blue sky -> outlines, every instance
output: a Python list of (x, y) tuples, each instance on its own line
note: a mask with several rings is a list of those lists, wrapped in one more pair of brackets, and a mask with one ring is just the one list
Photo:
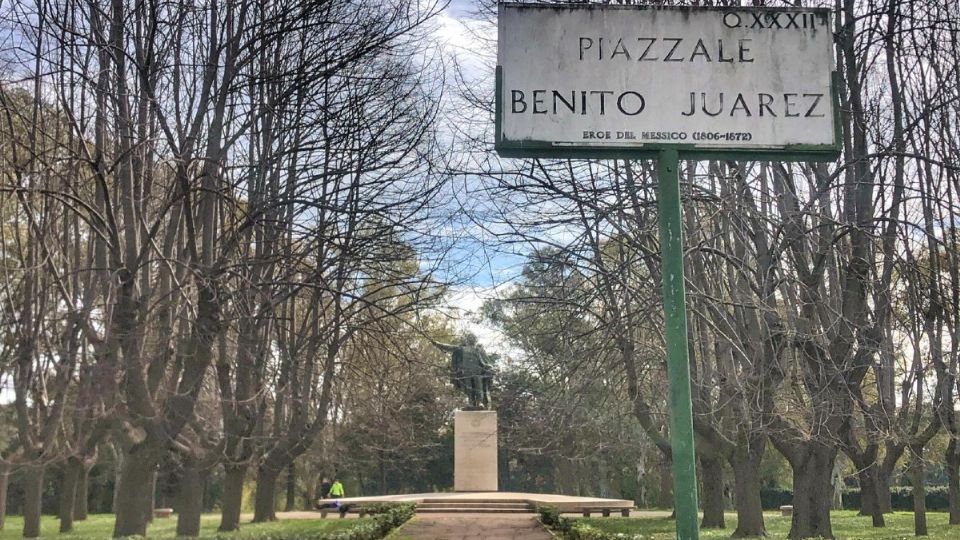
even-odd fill
[[(455, 176), (449, 183), (454, 200), (451, 207), (468, 206), (468, 214), (456, 213), (446, 225), (444, 233), (453, 244), (440, 277), (456, 283), (449, 298), (446, 311), (455, 327), (475, 333), (487, 349), (502, 353), (507, 351), (501, 334), (479, 320), (479, 311), (484, 301), (500, 295), (519, 274), (525, 258), (521, 255), (509, 252), (497, 244), (486, 229), (491, 223), (480, 223), (486, 213), (483, 207), (487, 203), (481, 190), (473, 189), (475, 180)], [(476, 47), (475, 31), (492, 36), (496, 29), (489, 22), (475, 19), (476, 2), (472, 0), (452, 0), (437, 21), (437, 35), (447, 56), (456, 56), (461, 63), (469, 63)], [(478, 84), (484, 84), (485, 74), (478, 73)], [(489, 84), (492, 91), (494, 81), (490, 77)]]

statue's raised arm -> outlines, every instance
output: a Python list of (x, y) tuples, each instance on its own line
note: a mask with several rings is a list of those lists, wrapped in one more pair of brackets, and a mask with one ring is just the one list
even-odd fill
[(428, 341), (433, 345), (439, 349), (446, 353), (452, 353), (462, 347), (450, 344), (443, 343), (435, 340), (431, 338), (427, 337)]

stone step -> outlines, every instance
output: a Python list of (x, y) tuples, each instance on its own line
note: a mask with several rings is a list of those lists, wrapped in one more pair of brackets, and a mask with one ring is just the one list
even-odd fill
[(486, 507), (429, 507), (425, 508), (418, 506), (416, 510), (417, 513), (505, 513), (512, 514), (516, 513), (531, 514), (535, 512), (529, 508), (508, 508)]
[(470, 502), (446, 501), (444, 502), (422, 502), (418, 504), (418, 507), (473, 507), (496, 508), (522, 508), (526, 509), (530, 508), (530, 505), (526, 503), (502, 502)]
[(476, 498), (458, 498), (454, 499), (448, 498), (428, 498), (420, 500), (420, 504), (429, 503), (435, 503), (470, 504), (522, 504), (526, 505), (530, 504), (526, 500), (516, 499)]
[(458, 510), (466, 510), (489, 511), (493, 512), (497, 511), (510, 512), (514, 511), (527, 512), (534, 512), (532, 508), (522, 506), (502, 507), (491, 507), (472, 505), (467, 505), (463, 506), (417, 506), (416, 511), (424, 511), (431, 510), (435, 511)]
[(512, 501), (481, 499), (427, 499), (417, 504), (416, 512), (421, 513), (534, 513), (533, 507), (525, 502), (516, 500)]

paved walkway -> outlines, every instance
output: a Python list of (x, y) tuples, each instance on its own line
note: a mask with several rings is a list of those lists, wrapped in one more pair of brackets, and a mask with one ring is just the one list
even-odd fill
[(390, 540), (552, 540), (552, 536), (541, 527), (532, 514), (421, 514), (416, 516), (390, 536)]

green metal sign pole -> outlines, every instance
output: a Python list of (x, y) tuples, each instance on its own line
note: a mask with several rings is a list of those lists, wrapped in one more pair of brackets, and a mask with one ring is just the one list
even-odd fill
[(664, 305), (665, 335), (670, 396), (670, 433), (672, 452), (672, 471), (677, 540), (698, 540), (698, 504), (687, 337), (687, 325), (685, 307), (682, 227), (679, 182), (679, 157), (677, 149), (665, 149), (658, 152), (657, 159), (659, 222), (662, 263), (662, 285)]

